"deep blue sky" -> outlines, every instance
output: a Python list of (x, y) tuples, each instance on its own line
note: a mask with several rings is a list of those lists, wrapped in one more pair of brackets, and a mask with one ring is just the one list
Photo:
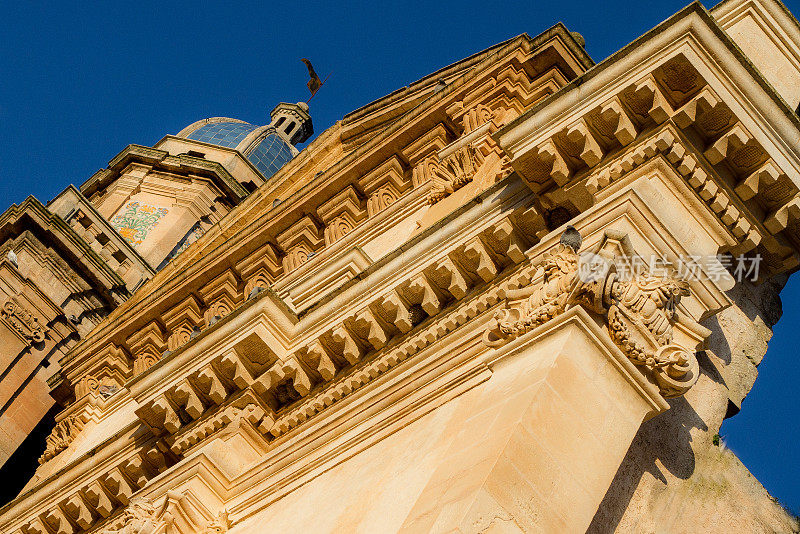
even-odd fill
[[(335, 2), (253, 2), (249, 4), (180, 2), (65, 2), (61, 3), (3, 2), (0, 41), (0, 210), (32, 193), (46, 203), (69, 183), (80, 184), (130, 143), (149, 145), (201, 118), (224, 115), (263, 125), (276, 102), (307, 99), (307, 73), (299, 58), (310, 57), (320, 75), (334, 74), (310, 104), (316, 131), (321, 132), (346, 113), (431, 72), (524, 31), (534, 36), (560, 20), (586, 37), (588, 53), (598, 62), (685, 6), (685, 1), (482, 1), (466, 0), (451, 4), (444, 2), (363, 2), (345, 6)], [(761, 375), (740, 414), (723, 424), (724, 439), (769, 491), (796, 512), (800, 511), (800, 438), (795, 385), (800, 381), (797, 348), (800, 344), (800, 285), (793, 279), (783, 292), (784, 314), (760, 370)], [(792, 11), (800, 14), (800, 0), (786, 1)]]

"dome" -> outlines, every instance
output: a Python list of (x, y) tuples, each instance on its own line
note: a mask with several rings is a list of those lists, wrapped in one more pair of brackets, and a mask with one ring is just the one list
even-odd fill
[(247, 135), (258, 127), (245, 122), (231, 122), (210, 122), (193, 131), (186, 136), (186, 138), (207, 143), (230, 148), (236, 148), (239, 144)]
[(296, 149), (284, 140), (273, 128), (269, 128), (262, 137), (257, 140), (246, 153), (247, 158), (261, 173), (265, 178), (269, 178), (274, 174), (295, 155)]
[(306, 103), (287, 104), (282, 102), (275, 107), (270, 114), (270, 121), (268, 125), (260, 126), (236, 119), (225, 117), (214, 117), (195, 122), (180, 131), (176, 136), (182, 138), (236, 150), (240, 153), (267, 179), (273, 175), (299, 152), (295, 144), (307, 140), (313, 133), (313, 127)]

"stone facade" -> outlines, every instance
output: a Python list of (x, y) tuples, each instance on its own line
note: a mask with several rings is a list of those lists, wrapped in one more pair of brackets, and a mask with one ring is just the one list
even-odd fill
[[(62, 406), (35, 474), (17, 498), (0, 510), (0, 531), (17, 534), (265, 532), (595, 532), (798, 531), (798, 522), (775, 504), (732, 454), (713, 443), (723, 417), (735, 414), (751, 386), (780, 308), (778, 292), (800, 258), (800, 156), (795, 147), (800, 122), (794, 112), (800, 98), (800, 26), (776, 0), (728, 0), (710, 12), (694, 3), (601, 64), (592, 63), (578, 37), (559, 24), (534, 38), (524, 35), (505, 41), (345, 116), (269, 177), (249, 158), (259, 140), (271, 135), (290, 143), (311, 135), (307, 106), (280, 104), (265, 128), (223, 118), (201, 121), (151, 147), (130, 146), (78, 190), (71, 187), (47, 208), (32, 199), (0, 219), (0, 242), (19, 259), (1, 263), (2, 320), (15, 366), (36, 346), (49, 374), (39, 380)], [(56, 258), (98, 303), (66, 322), (75, 305), (47, 293), (43, 257)], [(761, 268), (738, 273), (733, 258)], [(18, 223), (24, 212), (41, 227)], [(690, 257), (695, 270), (681, 270)]]

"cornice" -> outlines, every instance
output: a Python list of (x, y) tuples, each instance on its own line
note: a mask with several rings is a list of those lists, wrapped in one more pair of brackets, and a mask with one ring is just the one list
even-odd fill
[[(346, 415), (353, 409), (352, 402), (364, 402), (365, 394), (382, 400), (374, 406), (382, 408), (407, 396), (398, 389), (405, 384), (410, 384), (409, 367), (394, 369), (402, 362), (413, 357), (415, 369), (422, 364), (438, 367), (438, 374), (451, 372), (448, 384), (425, 393), (419, 386), (418, 376), (413, 379), (415, 391), (424, 395), (417, 404), (418, 410), (409, 420), (408, 411), (402, 412), (363, 433), (354, 441), (339, 444), (321, 460), (342, 462), (342, 457), (354, 454), (377, 434), (386, 430), (387, 424), (402, 420), (405, 425), (436, 406), (437, 399), (449, 391), (461, 380), (467, 387), (473, 387), (488, 377), (484, 370), (502, 357), (479, 345), (470, 350), (447, 350), (446, 345), (453, 343), (469, 343), (479, 337), (505, 295), (534, 282), (539, 263), (537, 258), (547, 251), (553, 240), (552, 233), (539, 245), (525, 254), (518, 265), (477, 284), (466, 296), (420, 324), (406, 335), (400, 336), (355, 367), (350, 373), (336, 376), (330, 386), (306, 392), (309, 398), (271, 416), (268, 423), (260, 415), (252, 423), (261, 434), (267, 434), (274, 450), (261, 461), (265, 469), (254, 468), (260, 475), (231, 480), (226, 494), (236, 487), (243, 489), (232, 508), (243, 517), (261, 507), (255, 503), (276, 491), (274, 486), (253, 486), (256, 482), (274, 474), (277, 469), (285, 469), (280, 485), (286, 488), (301, 480), (304, 473), (295, 471), (288, 462), (279, 459), (294, 457), (299, 449), (309, 446), (312, 434), (316, 433), (316, 441), (322, 439), (320, 432), (325, 433), (329, 441), (334, 414), (340, 427), (359, 423)], [(213, 357), (223, 348), (210, 345), (230, 338), (231, 334), (217, 328), (215, 340), (208, 333), (183, 351), (161, 362), (126, 385), (141, 407), (136, 411), (149, 410), (150, 399), (171, 382), (182, 377), (193, 368), (207, 366), (207, 361), (197, 359), (201, 355)], [(242, 321), (252, 320), (264, 311), (260, 298), (226, 321), (227, 327), (249, 329)], [(143, 493), (149, 495), (168, 484), (168, 480), (187, 476), (186, 469), (180, 469), (163, 475), (149, 485), (150, 475), (142, 474), (142, 487), (150, 488)], [(665, 408), (665, 404), (631, 365), (620, 364), (628, 370), (636, 388), (647, 390), (657, 411)], [(530, 335), (534, 337), (553, 328), (561, 321), (569, 321), (586, 314), (576, 309), (570, 314), (565, 314)], [(432, 356), (443, 352), (474, 367), (474, 372), (466, 372), (465, 367), (455, 370), (450, 363)], [(312, 427), (305, 430), (302, 439), (287, 441), (281, 437), (310, 419)], [(377, 378), (391, 374), (396, 377), (397, 372), (404, 373), (406, 377), (401, 383), (383, 380), (381, 384), (392, 384), (395, 394), (378, 385)], [(175, 422), (178, 427), (168, 427), (167, 438), (185, 425)], [(596, 338), (605, 336), (596, 325), (590, 328)], [(375, 299), (382, 292), (368, 291), (367, 300)], [(407, 277), (419, 268), (410, 265), (403, 276)], [(74, 489), (62, 488), (60, 495), (65, 498)], [(169, 373), (174, 379), (163, 376), (169, 366), (175, 369)], [(138, 485), (126, 488), (125, 492), (136, 493)], [(259, 377), (252, 384), (256, 391), (263, 377)], [(583, 322), (590, 325), (595, 322), (584, 317)], [(285, 368), (286, 359), (275, 363)], [(382, 279), (381, 273), (375, 273), (374, 280)], [(335, 407), (335, 411), (325, 414), (330, 407)], [(91, 481), (83, 475), (83, 484)], [(435, 345), (436, 352), (426, 351)], [(332, 321), (339, 321), (342, 317), (332, 317)], [(345, 428), (340, 428), (336, 433), (341, 434)], [(190, 432), (194, 426), (186, 425)], [(232, 399), (238, 403), (240, 396)], [(389, 282), (390, 287), (398, 282)]]
[[(74, 199), (75, 203), (85, 212), (89, 214), (92, 222), (102, 228), (104, 234), (110, 238), (118, 248), (124, 251), (127, 257), (135, 259), (138, 267), (140, 267), (149, 278), (155, 275), (155, 270), (140, 255), (130, 243), (121, 237), (118, 233), (103, 216), (98, 213), (96, 209), (80, 191), (74, 185), (70, 184), (58, 195), (57, 199), (66, 194), (71, 195)], [(49, 201), (47, 205), (48, 209), (56, 199)]]
[[(794, 113), (775, 113), (774, 104), (789, 112), (781, 99), (756, 98), (751, 89), (770, 89), (744, 73), (747, 66), (738, 60), (712, 30), (719, 30), (704, 10), (692, 5), (667, 23), (649, 42), (644, 42), (623, 62), (597, 65), (598, 70), (577, 89), (570, 85), (492, 136), (512, 158), (512, 166), (528, 178), (533, 189), (553, 202), (582, 202), (578, 197), (567, 198), (572, 181), (589, 176), (590, 196), (648, 156), (662, 150), (655, 146), (635, 152), (633, 140), (668, 123), (672, 133), (662, 144), (679, 144), (681, 148), (664, 150), (670, 161), (736, 237), (737, 244), (728, 249), (733, 255), (758, 251), (767, 258), (772, 273), (792, 269), (797, 265), (796, 198), (800, 181), (800, 155), (795, 142), (800, 124)], [(665, 83), (691, 83), (690, 90), (676, 99), (677, 92)], [(712, 117), (725, 120), (717, 130), (707, 128), (703, 120)], [(630, 107), (644, 104), (650, 111), (637, 115)], [(611, 136), (601, 132), (612, 116)], [(731, 70), (723, 72), (716, 64), (727, 61)], [(617, 157), (620, 163), (607, 168), (605, 162)], [(549, 167), (549, 178), (537, 173)], [(665, 82), (667, 73), (673, 77), (671, 82)]]
[[(196, 273), (207, 267), (211, 261), (219, 261), (220, 256), (228, 252), (234, 241), (232, 237), (238, 234), (261, 235), (267, 227), (296, 207), (300, 199), (310, 198), (319, 191), (320, 187), (333, 187), (332, 175), (338, 175), (342, 179), (342, 172), (358, 158), (386, 142), (389, 136), (406, 128), (407, 123), (414, 118), (423, 116), (444, 97), (456, 88), (472, 80), (474, 84), (475, 71), (463, 76), (461, 82), (451, 84), (448, 88), (427, 101), (424, 106), (420, 106), (412, 111), (385, 132), (358, 148), (353, 152), (316, 177), (275, 208), (268, 210), (251, 223), (236, 228), (220, 226), (221, 231), (226, 234), (227, 239), (212, 251), (201, 258), (199, 262), (180, 271), (177, 277), (170, 280), (169, 287), (176, 287), (188, 278), (187, 273)], [(496, 59), (494, 55), (480, 62), (477, 71), (496, 67)], [(201, 239), (202, 243), (208, 243), (216, 238), (218, 241), (221, 236), (212, 230)], [(230, 220), (243, 217), (243, 210), (234, 210), (226, 219)], [(164, 279), (157, 274), (142, 290), (157, 284)], [(151, 294), (156, 295), (164, 293), (157, 290)], [(275, 177), (269, 182), (277, 182), (279, 177)], [(505, 47), (498, 54), (504, 53)], [(166, 271), (163, 276), (168, 276)]]
[[(736, 87), (741, 92), (748, 92), (757, 88), (777, 107), (754, 114), (767, 125), (766, 131), (780, 132), (780, 144), (789, 149), (786, 140), (792, 139), (800, 126), (800, 119), (707, 11), (699, 2), (694, 2), (592, 68), (491, 135), (512, 156), (519, 151), (518, 142), (529, 134), (523, 126), (535, 116), (538, 124), (545, 127), (558, 117), (574, 113), (598, 96), (601, 92), (614, 89), (649, 70), (664, 60), (665, 56), (676, 49), (676, 44), (683, 38), (688, 46), (704, 53), (708, 58), (705, 65), (716, 70), (715, 75), (730, 87)], [(576, 90), (581, 92), (580, 99), (575, 96)], [(776, 117), (781, 117), (778, 125)], [(727, 72), (721, 71), (727, 67)]]
[[(75, 232), (64, 220), (52, 213), (40, 202), (34, 196), (30, 196), (19, 205), (14, 204), (0, 215), (0, 234), (9, 230), (24, 218), (32, 222), (45, 234), (52, 234), (57, 238), (52, 240), (55, 245), (60, 247), (76, 261), (88, 267), (88, 271), (100, 282), (100, 287), (104, 288), (106, 292), (124, 288), (125, 284), (119, 275), (109, 267), (107, 263), (82, 239)], [(108, 295), (109, 300), (118, 304), (119, 298)], [(68, 245), (72, 245), (81, 254), (76, 254)], [(31, 226), (25, 229), (32, 230)]]
[(127, 147), (110, 161), (107, 168), (96, 173), (80, 186), (80, 192), (89, 197), (98, 189), (108, 184), (117, 178), (123, 169), (132, 163), (140, 163), (152, 166), (155, 170), (160, 170), (170, 173), (191, 173), (211, 178), (233, 201), (238, 202), (249, 194), (244, 188), (220, 163), (183, 154), (172, 156), (166, 151), (133, 144)]
[(486, 56), (493, 53), (501, 55), (503, 50), (509, 49), (522, 43), (526, 43), (530, 50), (534, 50), (557, 36), (561, 39), (583, 68), (590, 69), (595, 63), (580, 44), (579, 46), (572, 33), (560, 22), (533, 37), (523, 34), (511, 38), (445, 67), (437, 70), (416, 81), (385, 96), (363, 106), (347, 114), (342, 121), (344, 125), (357, 121), (372, 112), (396, 101), (408, 97), (408, 93), (420, 90), (431, 84), (435, 84), (440, 77), (448, 77), (482, 63), (486, 60)]

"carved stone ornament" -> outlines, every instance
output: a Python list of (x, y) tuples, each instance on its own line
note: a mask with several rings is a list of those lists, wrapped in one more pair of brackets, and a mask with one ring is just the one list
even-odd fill
[(214, 517), (196, 497), (191, 497), (169, 490), (162, 503), (158, 503), (159, 499), (138, 498), (131, 501), (119, 516), (115, 518), (96, 534), (222, 534), (228, 532), (231, 525), (226, 511), (222, 510)]
[(625, 355), (648, 376), (652, 379), (666, 398), (683, 395), (699, 377), (699, 369), (695, 353), (673, 342), (673, 325), (676, 320), (676, 310), (681, 298), (690, 294), (687, 281), (642, 274), (624, 280), (617, 276), (613, 261), (592, 253), (578, 254), (580, 244), (571, 247), (566, 232), (560, 243), (547, 253), (544, 259), (542, 280), (523, 289), (507, 291), (506, 307), (497, 312), (493, 323), (484, 334), (483, 341), (490, 346), (499, 346), (549, 321), (575, 305), (580, 305), (605, 317), (610, 337)]
[(50, 435), (46, 439), (46, 449), (39, 459), (39, 464), (43, 464), (56, 456), (68, 447), (83, 428), (83, 423), (78, 417), (70, 416), (56, 424)]
[(231, 525), (230, 521), (228, 517), (227, 511), (223, 510), (218, 514), (217, 518), (213, 521), (206, 527), (205, 534), (222, 534), (227, 533)]
[(87, 375), (81, 379), (76, 387), (76, 397), (80, 397), (92, 393), (98, 395), (104, 399), (108, 399), (120, 390), (119, 384), (112, 378), (105, 376), (99, 379), (91, 375)]
[(7, 324), (30, 344), (37, 343), (44, 341), (47, 327), (41, 324), (38, 318), (36, 317), (15, 299), (11, 298), (4, 303), (0, 309), (0, 316), (4, 321)]
[(158, 507), (151, 501), (146, 499), (142, 499), (130, 503), (124, 510), (120, 519), (97, 533), (100, 534), (155, 534), (162, 531), (164, 521), (159, 518), (163, 513), (164, 506)]
[(432, 183), (431, 189), (428, 195), (428, 204), (434, 204), (470, 182), (483, 162), (483, 157), (477, 149), (470, 145), (466, 145), (459, 148), (445, 157), (441, 161), (434, 157), (428, 162)]

